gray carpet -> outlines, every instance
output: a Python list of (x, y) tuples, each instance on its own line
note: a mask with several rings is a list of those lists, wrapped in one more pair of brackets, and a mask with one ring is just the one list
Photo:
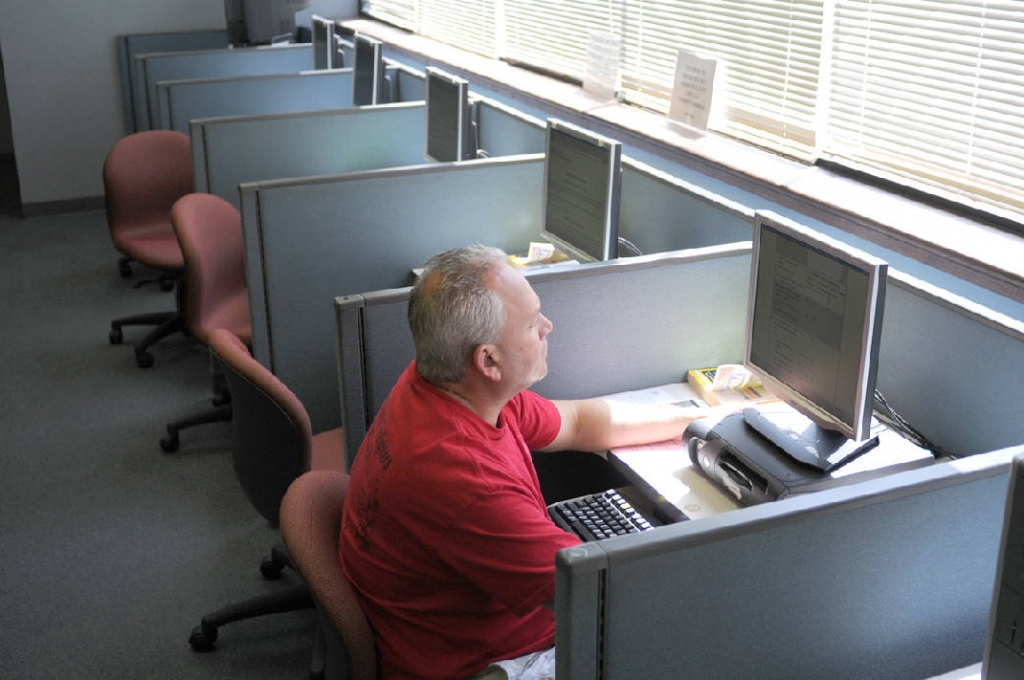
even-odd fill
[(234, 477), (229, 454), (231, 425), (224, 423), (183, 430), (179, 452), (165, 455), (157, 445), (166, 422), (208, 406), (211, 393), (206, 350), (181, 336), (154, 345), (154, 368), (136, 368), (130, 343), (146, 330), (126, 329), (124, 346), (108, 344), (109, 321), (118, 316), (172, 308), (173, 297), (154, 286), (133, 289), (131, 280), (120, 279), (102, 213), (23, 219), (15, 216), (9, 194), (0, 205), (0, 300), (4, 327), (0, 335), (0, 533), (0, 678), (306, 678), (315, 624), (312, 611), (265, 617), (231, 624), (221, 630), (216, 651), (203, 655), (190, 650), (188, 635), (204, 614), (231, 602), (296, 583), (294, 573), (275, 583), (263, 580), (258, 564), (279, 536), (247, 502)]

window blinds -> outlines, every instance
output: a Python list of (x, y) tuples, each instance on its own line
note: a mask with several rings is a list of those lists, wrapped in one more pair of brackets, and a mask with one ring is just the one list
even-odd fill
[(1005, 207), (1024, 209), (1024, 10), (1022, 1), (870, 0), (494, 0), (363, 0), (362, 10), (371, 16), (487, 56), (503, 58), (582, 80), (590, 32), (611, 33), (621, 38), (621, 99), (662, 114), (669, 110), (677, 52), (680, 48), (721, 59), (727, 75), (722, 115), (714, 125), (718, 131), (807, 160), (822, 156), (878, 174), (920, 182)]

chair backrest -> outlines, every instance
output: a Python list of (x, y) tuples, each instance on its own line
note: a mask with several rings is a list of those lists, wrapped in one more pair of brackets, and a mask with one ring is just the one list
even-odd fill
[(171, 221), (185, 259), (187, 299), (185, 305), (186, 321), (190, 334), (208, 345), (208, 335), (215, 328), (227, 328), (243, 339), (246, 344), (251, 343), (251, 326), (249, 317), (240, 213), (229, 202), (211, 194), (193, 193), (182, 197), (175, 202), (170, 212)]
[(308, 414), (298, 398), (265, 367), (253, 358), (245, 344), (233, 333), (225, 329), (214, 329), (208, 336), (210, 350), (222, 363), (232, 401), (233, 461), (236, 476), (246, 496), (257, 510), (274, 526), (278, 525), (281, 502), (290, 484), (311, 466), (312, 432)]
[(283, 500), (281, 508), (281, 529), (289, 554), (312, 592), (319, 610), (328, 620), (324, 630), (327, 644), (326, 677), (350, 680), (376, 680), (378, 667), (376, 649), (371, 630), (350, 583), (339, 562), (338, 541), (349, 478), (346, 474), (331, 470), (315, 470), (304, 474), (294, 481)]
[(189, 135), (178, 132), (161, 130), (135, 133), (120, 139), (106, 156), (103, 167), (103, 175), (108, 225), (117, 248), (120, 240), (133, 229), (170, 228), (169, 215), (172, 205), (181, 197), (193, 191), (193, 168)]

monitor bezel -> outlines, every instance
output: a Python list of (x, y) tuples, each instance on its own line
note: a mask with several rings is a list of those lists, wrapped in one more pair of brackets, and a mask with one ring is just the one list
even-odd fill
[[(618, 223), (621, 188), (621, 167), (622, 146), (621, 142), (557, 119), (549, 118), (546, 123), (545, 140), (545, 155), (541, 237), (550, 241), (558, 248), (571, 257), (582, 262), (605, 261), (616, 258), (618, 254)], [(550, 164), (552, 141), (559, 134), (564, 134), (586, 143), (606, 154), (608, 158), (608, 169), (604, 190), (605, 201), (601, 243), (601, 253), (591, 253), (570, 242), (560, 235), (549, 230), (549, 220)]]
[[(369, 106), (384, 103), (384, 74), (383, 43), (375, 38), (357, 32), (354, 36), (353, 43), (352, 98), (352, 105), (357, 106)], [(372, 71), (372, 86), (371, 101), (367, 103), (360, 103), (357, 98), (361, 81), (360, 76), (366, 67), (366, 55), (370, 55), (370, 60)]]
[[(886, 262), (863, 251), (769, 211), (755, 211), (755, 218), (743, 364), (760, 378), (767, 389), (822, 428), (839, 433), (851, 440), (859, 441), (869, 439), (879, 359), (879, 353), (888, 266)], [(856, 391), (852, 422), (847, 422), (777, 376), (768, 368), (760, 365), (752, 358), (754, 321), (759, 269), (762, 263), (762, 236), (764, 228), (801, 242), (849, 267), (863, 270), (868, 276), (865, 311), (861, 326)]]
[[(315, 14), (310, 17), (313, 48), (314, 52), (314, 68), (317, 70), (334, 69), (335, 36), (335, 21)], [(323, 61), (319, 61), (322, 55)]]
[(431, 113), (435, 110), (431, 94), (432, 83), (440, 82), (447, 86), (456, 87), (457, 99), (456, 145), (455, 161), (473, 159), (476, 155), (472, 138), (472, 131), (471, 108), (469, 97), (469, 83), (464, 79), (453, 75), (435, 67), (428, 66), (425, 70), (426, 74), (425, 115), (425, 156), (427, 160), (438, 162), (450, 162), (450, 159), (444, 159), (438, 158), (431, 154)]

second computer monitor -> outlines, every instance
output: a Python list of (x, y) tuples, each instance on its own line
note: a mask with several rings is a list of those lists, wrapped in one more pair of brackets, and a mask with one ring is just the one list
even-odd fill
[(387, 102), (383, 55), (383, 44), (379, 41), (370, 37), (357, 33), (354, 38), (353, 90), (352, 95), (353, 105), (358, 106), (375, 105)]
[(621, 181), (621, 143), (561, 121), (549, 119), (547, 125), (543, 219), (542, 235), (571, 257), (583, 261), (602, 261), (618, 257), (618, 218)]
[(791, 221), (765, 211), (756, 212), (753, 258), (748, 311), (745, 364), (761, 376), (765, 386), (793, 408), (793, 412), (768, 405), (744, 412), (746, 422), (800, 462), (825, 470), (832, 469), (878, 441), (870, 433), (888, 266), (883, 261)]
[(468, 93), (468, 82), (433, 67), (426, 67), (426, 159), (440, 162), (448, 162), (471, 159), (476, 157), (475, 139)]

